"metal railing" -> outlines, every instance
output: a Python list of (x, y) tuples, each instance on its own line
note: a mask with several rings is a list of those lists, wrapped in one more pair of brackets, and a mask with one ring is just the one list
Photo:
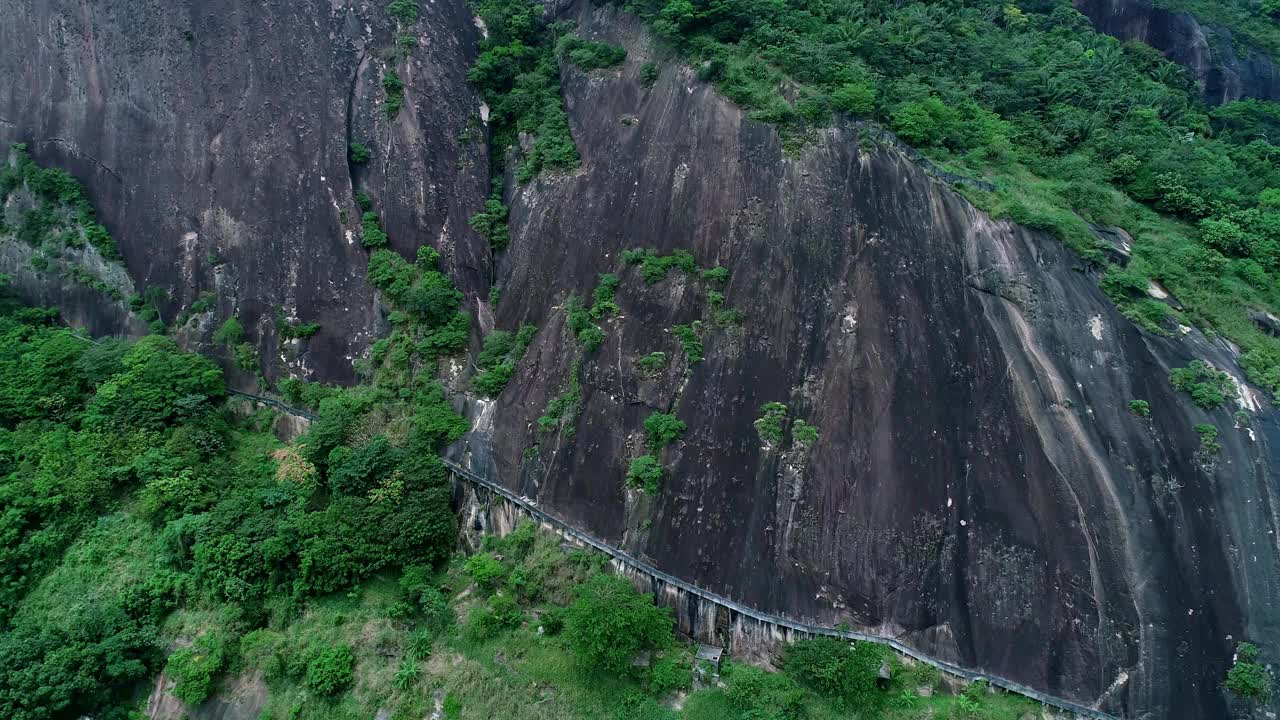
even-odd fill
[(276, 408), (287, 414), (306, 419), (310, 421), (316, 421), (319, 417), (308, 411), (292, 407), (277, 399), (261, 395), (231, 389), (227, 389), (227, 393), (233, 396), (245, 398), (257, 402)]
[(448, 459), (443, 459), (445, 466), (455, 474), (502, 497), (533, 517), (549, 525), (562, 535), (591, 547), (611, 557), (627, 567), (761, 623), (789, 629), (815, 636), (830, 636), (885, 645), (900, 653), (950, 674), (970, 681), (985, 680), (993, 686), (1028, 697), (1041, 703), (1085, 717), (1100, 720), (1119, 720), (1116, 716), (1069, 700), (1052, 696), (1015, 681), (962, 667), (949, 662), (933, 658), (893, 638), (830, 627), (812, 625), (745, 606), (728, 598), (692, 585), (634, 557), (622, 550), (583, 533), (566, 522), (542, 509), (532, 502)]
[[(454, 474), (503, 498), (531, 516), (549, 525), (563, 536), (606, 554), (626, 567), (761, 623), (816, 636), (828, 636), (874, 643), (887, 646), (899, 653), (936, 668), (948, 674), (970, 681), (985, 680), (993, 686), (1028, 697), (1049, 706), (1095, 720), (1120, 720), (1117, 716), (1066, 699), (1055, 697), (1015, 681), (987, 673), (968, 669), (950, 662), (933, 658), (893, 638), (830, 627), (813, 625), (748, 607), (718, 594), (695, 586), (625, 552), (585, 533), (501, 485), (477, 474), (453, 461), (442, 458), (444, 465)], [(292, 407), (275, 398), (229, 389), (229, 394), (262, 403), (292, 415), (314, 421), (318, 417), (311, 412)]]

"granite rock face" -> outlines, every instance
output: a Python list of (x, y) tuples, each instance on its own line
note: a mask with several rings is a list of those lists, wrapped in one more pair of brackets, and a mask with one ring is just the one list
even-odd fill
[(1097, 30), (1123, 40), (1139, 40), (1159, 50), (1171, 60), (1188, 68), (1197, 81), (1206, 102), (1214, 105), (1246, 98), (1280, 101), (1280, 68), (1266, 52), (1237, 42), (1229, 28), (1201, 22), (1191, 14), (1155, 7), (1151, 0), (1073, 0), (1074, 7), (1091, 20)]
[[(218, 308), (189, 334), (198, 347), (220, 320), (236, 314), (251, 332), (271, 378), (289, 373), (332, 381), (353, 380), (352, 361), (384, 328), (380, 303), (366, 282), (355, 189), (365, 189), (397, 251), (435, 246), (485, 329), (533, 322), (541, 328), (514, 378), (498, 400), (467, 403), (476, 429), (454, 451), (480, 471), (590, 532), (686, 580), (759, 609), (831, 626), (842, 622), (896, 637), (939, 657), (1134, 718), (1223, 718), (1228, 710), (1220, 686), (1236, 640), (1251, 639), (1273, 654), (1280, 642), (1280, 413), (1244, 382), (1240, 404), (1207, 413), (1172, 391), (1167, 371), (1200, 357), (1242, 379), (1232, 347), (1190, 331), (1178, 339), (1145, 335), (1114, 310), (1089, 269), (1053, 238), (986, 217), (876, 131), (839, 126), (794, 151), (657, 48), (641, 24), (613, 10), (559, 1), (552, 8), (578, 18), (582, 34), (628, 47), (624, 66), (588, 74), (567, 67), (563, 94), (583, 162), (578, 170), (507, 187), (513, 246), (496, 260), (466, 222), (490, 191), (482, 106), (464, 78), (479, 33), (463, 0), (421, 3), (422, 17), (412, 28), (392, 28), (378, 2), (257, 0), (0, 0), (0, 142), (26, 141), (37, 160), (75, 172), (121, 247), (133, 288), (163, 286), (174, 295), (166, 320), (203, 291), (216, 292)], [(665, 479), (653, 497), (624, 487), (627, 468), (644, 450), (643, 422), (654, 411), (673, 412), (689, 426), (678, 442), (660, 453)], [(589, 299), (601, 272), (619, 275), (618, 315), (601, 321), (604, 346), (585, 355), (564, 322), (569, 295)], [(652, 285), (621, 260), (624, 249), (689, 250), (700, 266), (729, 269), (724, 288), (678, 270)], [(88, 308), (93, 299), (31, 278), (21, 286), (34, 300), (60, 300), (71, 316), (115, 331), (136, 330), (117, 308)], [(1261, 79), (1208, 80), (1219, 63), (1208, 40), (1203, 54), (1189, 56), (1214, 101), (1272, 92)], [(280, 348), (272, 321), (277, 307), (288, 317), (322, 324), (315, 338)], [(405, 107), (389, 121), (381, 79), (389, 66), (405, 81)], [(1107, 31), (1157, 42), (1174, 25), (1128, 20)], [(780, 442), (756, 426), (762, 404), (788, 407)], [(692, 364), (672, 328), (697, 324), (706, 359)], [(559, 431), (538, 428), (554, 398), (574, 396)], [(1194, 426), (1217, 426), (1221, 450), (1204, 452)], [(717, 313), (707, 291), (719, 290), (741, 321)], [(349, 163), (349, 142), (371, 147), (369, 164)], [(642, 371), (636, 359), (665, 352), (667, 367)], [(796, 419), (818, 429), (811, 446), (796, 440)], [(480, 299), (494, 279), (504, 299), (492, 310)], [(648, 60), (662, 68), (651, 89), (638, 80)], [(1150, 419), (1129, 412), (1131, 398), (1150, 402)], [(0, 253), (17, 268), (23, 254)]]
[[(771, 127), (756, 123), (652, 44), (643, 27), (625, 16), (581, 2), (576, 10), (582, 34), (628, 47), (624, 67), (587, 74), (568, 68), (563, 92), (583, 161), (579, 170), (510, 188), (512, 247), (498, 262), (500, 328), (535, 322), (541, 331), (501, 398), (471, 407), (477, 430), (455, 451), (478, 469), (587, 530), (689, 581), (761, 609), (831, 626), (843, 622), (897, 637), (938, 656), (1131, 717), (1200, 718), (1226, 715), (1220, 684), (1239, 638), (1280, 646), (1280, 480), (1280, 416), (1256, 389), (1242, 385), (1250, 426), (1238, 425), (1233, 406), (1206, 413), (1172, 390), (1167, 372), (1200, 356), (1242, 379), (1231, 347), (1191, 332), (1179, 339), (1145, 335), (1118, 313), (1077, 258), (1050, 236), (992, 220), (871, 133), (848, 127), (830, 130), (797, 152), (787, 152)], [(620, 254), (636, 247), (691, 251), (701, 267), (727, 267), (726, 304), (745, 314), (741, 327), (718, 325), (702, 280), (675, 270), (662, 282), (648, 286)], [(680, 442), (660, 454), (666, 475), (655, 498), (624, 487), (628, 463), (644, 451), (643, 420), (654, 411), (672, 411), (689, 425)], [(584, 356), (564, 324), (567, 295), (588, 299), (600, 272), (619, 275), (619, 315), (601, 324), (607, 338), (600, 349)], [(776, 401), (819, 431), (817, 443), (767, 442), (755, 426), (762, 404)], [(552, 400), (573, 389), (577, 376), (581, 405), (559, 433), (537, 427)], [(671, 328), (701, 320), (705, 360), (691, 364)], [(1217, 426), (1221, 452), (1202, 452), (1194, 425)], [(671, 365), (657, 373), (638, 370), (637, 357), (664, 351)], [(638, 70), (650, 59), (662, 67), (653, 89), (641, 87)], [(1149, 420), (1129, 412), (1131, 398), (1150, 402)]]
[[(161, 286), (171, 293), (167, 322), (204, 290), (218, 294), (217, 320), (237, 315), (257, 346), (269, 378), (289, 373), (333, 381), (353, 380), (352, 361), (379, 333), (382, 321), (374, 293), (367, 285), (352, 178), (365, 183), (395, 247), (410, 256), (423, 243), (447, 249), (461, 287), (471, 294), (487, 287), (488, 248), (465, 224), (488, 192), (485, 143), (467, 139), (466, 128), (477, 125), (480, 102), (464, 78), (475, 51), (475, 29), (465, 1), (424, 2), (421, 19), (411, 28), (393, 29), (380, 4), (338, 0), (269, 1), (107, 0), (89, 3), (66, 0), (0, 0), (0, 142), (27, 142), (36, 161), (70, 170), (85, 183), (90, 198), (119, 244), (130, 275), (138, 287)], [(405, 82), (405, 107), (393, 121), (382, 112), (381, 72), (394, 65)], [(273, 322), (277, 308), (293, 321), (322, 323), (320, 332), (308, 341), (280, 347)], [(354, 169), (348, 162), (348, 142), (355, 138), (375, 151), (369, 166)], [(406, 57), (389, 53), (401, 34), (418, 40)]]

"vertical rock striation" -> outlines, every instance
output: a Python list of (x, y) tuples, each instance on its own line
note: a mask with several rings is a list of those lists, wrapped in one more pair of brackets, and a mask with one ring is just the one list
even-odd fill
[[(510, 192), (513, 244), (497, 268), (505, 289), (498, 325), (535, 322), (541, 329), (517, 375), (495, 404), (484, 403), (466, 447), (475, 467), (589, 531), (692, 583), (768, 611), (829, 625), (844, 622), (892, 635), (943, 658), (1134, 717), (1215, 718), (1227, 712), (1219, 686), (1238, 638), (1280, 646), (1280, 482), (1280, 415), (1248, 387), (1251, 428), (1237, 427), (1230, 407), (1206, 413), (1172, 390), (1167, 371), (1200, 356), (1242, 378), (1230, 346), (1197, 335), (1164, 339), (1140, 332), (1114, 309), (1079, 260), (1051, 237), (990, 219), (873, 135), (848, 127), (830, 130), (796, 153), (652, 45), (644, 29), (625, 15), (579, 3), (581, 33), (629, 48), (621, 70), (565, 73), (564, 94), (583, 165), (570, 175), (544, 175)], [(567, 294), (587, 297), (602, 271), (620, 274), (620, 317), (604, 322), (605, 344), (581, 362), (581, 409), (569, 419), (573, 432), (542, 432), (536, 420), (567, 387), (579, 350), (563, 323)], [(700, 265), (729, 268), (726, 303), (746, 313), (742, 328), (718, 327), (705, 298), (706, 283), (676, 271), (651, 287), (619, 259), (623, 249), (691, 250)], [(643, 451), (643, 420), (654, 410), (674, 412), (690, 426), (677, 445), (663, 453), (664, 486), (654, 499), (624, 488), (627, 464)], [(764, 442), (754, 426), (761, 405), (775, 400), (820, 431), (812, 448)], [(670, 328), (703, 320), (706, 360), (689, 366)], [(1221, 430), (1221, 453), (1200, 453), (1193, 425), (1208, 422)], [(635, 369), (636, 357), (665, 351), (673, 365), (656, 378)], [(658, 83), (646, 91), (637, 76), (650, 59), (662, 65)], [(1148, 400), (1150, 420), (1129, 413), (1129, 399)]]

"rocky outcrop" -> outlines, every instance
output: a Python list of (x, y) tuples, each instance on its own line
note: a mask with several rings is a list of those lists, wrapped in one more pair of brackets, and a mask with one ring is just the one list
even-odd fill
[[(900, 638), (931, 654), (1133, 717), (1200, 718), (1226, 715), (1220, 683), (1238, 639), (1280, 647), (1280, 481), (1280, 414), (1246, 386), (1248, 428), (1228, 408), (1205, 412), (1172, 390), (1166, 373), (1200, 356), (1240, 377), (1231, 347), (1196, 334), (1167, 339), (1143, 333), (1116, 312), (1083, 264), (1052, 237), (988, 218), (892, 148), (853, 127), (834, 128), (795, 152), (654, 46), (643, 28), (625, 15), (579, 3), (582, 34), (627, 46), (630, 54), (621, 70), (566, 72), (564, 95), (583, 163), (573, 174), (543, 176), (510, 190), (512, 245), (497, 267), (505, 301), (496, 309), (499, 327), (535, 322), (541, 331), (501, 398), (472, 408), (477, 430), (456, 451), (477, 469), (608, 542), (695, 584), (760, 609), (830, 626), (843, 622)], [(726, 303), (746, 316), (740, 328), (715, 323), (703, 280), (677, 272), (649, 287), (619, 257), (634, 247), (691, 251), (700, 265), (729, 268)], [(563, 322), (567, 295), (587, 297), (604, 271), (620, 275), (619, 316), (602, 323), (607, 339), (597, 352), (583, 356)], [(680, 442), (661, 454), (666, 476), (655, 498), (625, 488), (627, 466), (643, 449), (643, 422), (650, 412), (669, 409), (689, 425)], [(777, 401), (820, 431), (812, 447), (766, 441), (754, 426), (762, 404)], [(571, 432), (542, 432), (536, 420), (572, 382), (580, 358), (580, 410), (569, 412)], [(671, 328), (701, 320), (706, 359), (690, 365)], [(672, 366), (656, 374), (639, 372), (634, 360), (657, 350), (668, 354)], [(1220, 452), (1200, 450), (1197, 423), (1218, 427)], [(656, 84), (646, 91), (637, 75), (648, 60), (662, 68)], [(1150, 419), (1129, 412), (1130, 398), (1150, 402)]]
[(1203, 23), (1191, 14), (1154, 6), (1151, 0), (1073, 0), (1075, 8), (1088, 17), (1098, 31), (1120, 39), (1141, 41), (1161, 51), (1171, 60), (1188, 68), (1197, 82), (1205, 101), (1211, 104), (1219, 104), (1245, 98), (1280, 100), (1280, 69), (1268, 54), (1239, 41), (1227, 27)]
[[(411, 28), (394, 31), (380, 4), (346, 0), (262, 1), (112, 0), (84, 3), (67, 0), (0, 0), (0, 142), (26, 141), (38, 162), (68, 169), (81, 179), (100, 216), (120, 245), (129, 273), (139, 287), (163, 286), (174, 297), (164, 316), (168, 321), (205, 290), (218, 295), (217, 319), (238, 316), (257, 345), (270, 377), (285, 372), (338, 381), (353, 379), (352, 361), (381, 329), (376, 296), (367, 284), (352, 177), (366, 184), (396, 248), (410, 255), (423, 243), (444, 247), (460, 286), (473, 294), (488, 286), (488, 248), (465, 224), (488, 192), (486, 148), (466, 135), (480, 106), (464, 75), (475, 50), (472, 18), (464, 0), (422, 3), (422, 18)], [(272, 320), (278, 306), (288, 318), (321, 324), (319, 335), (281, 354)], [(381, 113), (381, 73), (394, 64), (405, 82), (405, 107), (393, 121)], [(369, 144), (375, 153), (369, 167), (353, 171), (347, 160), (350, 138)], [(69, 295), (63, 304), (71, 316), (84, 312)]]

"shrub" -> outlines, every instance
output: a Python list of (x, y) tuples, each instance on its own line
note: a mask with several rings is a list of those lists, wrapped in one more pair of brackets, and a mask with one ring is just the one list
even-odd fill
[(876, 88), (868, 82), (857, 82), (844, 84), (832, 92), (831, 99), (832, 105), (837, 109), (853, 115), (868, 115), (875, 111)]
[(702, 271), (702, 278), (707, 281), (723, 285), (729, 280), (729, 271), (723, 267), (718, 266)]
[(1150, 407), (1148, 401), (1142, 400), (1130, 400), (1128, 406), (1131, 412), (1138, 417), (1149, 418), (1151, 414)]
[(543, 612), (539, 618), (540, 624), (545, 634), (552, 636), (560, 634), (564, 628), (565, 616), (568, 609), (552, 606)]
[(680, 342), (690, 365), (700, 362), (704, 357), (704, 347), (702, 342), (693, 326), (687, 325), (678, 325), (672, 328), (672, 332)]
[[(578, 378), (580, 366), (579, 362), (575, 362), (570, 374), (568, 389), (563, 393), (549, 402), (543, 414), (538, 420), (538, 427), (541, 432), (552, 432), (557, 430), (565, 423), (574, 419), (580, 408), (580, 384)], [(573, 431), (571, 426), (568, 431)]]
[(371, 201), (366, 192), (362, 190), (357, 192), (355, 196), (356, 201), (360, 208), (365, 211), (369, 210), (371, 206)]
[(648, 256), (654, 254), (652, 250), (635, 248), (625, 250), (622, 254), (622, 258), (627, 265), (634, 265), (642, 263)]
[(641, 274), (646, 283), (651, 285), (661, 281), (665, 278), (672, 266), (669, 260), (669, 256), (659, 256), (650, 252), (641, 264)]
[(233, 353), (235, 364), (239, 369), (246, 371), (252, 371), (257, 369), (258, 365), (258, 359), (256, 349), (250, 343), (244, 342), (234, 346)]
[(596, 326), (592, 325), (578, 334), (578, 339), (582, 344), (586, 352), (591, 353), (601, 347), (604, 341), (605, 337), (603, 330)]
[(769, 402), (760, 407), (761, 416), (754, 422), (755, 428), (762, 439), (773, 445), (780, 445), (783, 439), (783, 423), (786, 417), (787, 407), (779, 402)]
[(1228, 672), (1223, 686), (1236, 695), (1263, 706), (1269, 704), (1272, 696), (1274, 680), (1263, 664), (1257, 663), (1258, 649), (1250, 643), (1240, 643), (1237, 648), (1235, 662)]
[(191, 647), (179, 649), (170, 655), (165, 666), (165, 673), (175, 680), (174, 695), (188, 705), (198, 705), (209, 697), (214, 682), (225, 668), (227, 661), (225, 642), (217, 634), (210, 632), (197, 638)]
[(616, 302), (616, 292), (620, 282), (619, 278), (615, 275), (607, 273), (599, 275), (598, 283), (593, 292), (593, 303), (590, 314), (593, 319), (600, 320), (613, 315), (619, 312), (619, 307)]
[(690, 662), (686, 656), (680, 654), (673, 656), (665, 656), (660, 658), (653, 664), (649, 678), (649, 692), (659, 697), (678, 690), (686, 690), (691, 687), (692, 673)]
[(717, 325), (724, 327), (736, 327), (741, 325), (745, 320), (745, 315), (741, 310), (734, 308), (728, 308), (719, 310), (715, 313), (714, 319)]
[(648, 62), (641, 66), (639, 74), (639, 78), (641, 86), (646, 89), (652, 88), (656, 82), (659, 76), (659, 70), (657, 65), (652, 62)]
[(651, 285), (662, 281), (673, 268), (682, 270), (691, 275), (698, 273), (695, 257), (688, 251), (679, 248), (669, 255), (663, 256), (650, 249), (630, 249), (623, 252), (623, 261), (630, 265), (640, 265), (641, 274), (647, 284)]
[(577, 588), (576, 599), (566, 612), (564, 633), (569, 649), (584, 668), (598, 668), (617, 674), (625, 672), (636, 654), (645, 650), (662, 650), (672, 642), (672, 619), (669, 609), (655, 607), (652, 595), (637, 593), (627, 580), (616, 576), (597, 574)]
[(358, 165), (367, 163), (371, 157), (371, 151), (364, 145), (358, 142), (351, 142), (349, 148), (349, 157), (351, 162)]
[(492, 555), (488, 553), (481, 553), (469, 557), (464, 564), (464, 570), (486, 594), (493, 592), (506, 576), (509, 569), (500, 562)]
[(930, 97), (925, 100), (906, 103), (892, 113), (891, 122), (893, 129), (903, 140), (914, 145), (926, 147), (943, 145), (956, 119), (956, 112), (936, 97)]
[(386, 97), (384, 108), (386, 116), (390, 119), (396, 117), (403, 106), (404, 98), (404, 87), (403, 82), (394, 69), (388, 69), (383, 77), (383, 85)]
[(410, 25), (417, 21), (419, 9), (417, 0), (392, 0), (386, 7), (386, 14), (402, 25)]
[(471, 386), (476, 392), (485, 397), (492, 398), (497, 397), (505, 388), (514, 374), (516, 368), (514, 364), (509, 362), (503, 362), (479, 373), (471, 379)]
[(667, 355), (662, 352), (653, 352), (636, 360), (635, 364), (638, 369), (646, 374), (652, 375), (656, 375), (666, 368), (668, 362)]
[(591, 311), (585, 308), (576, 296), (570, 295), (565, 304), (568, 326), (588, 353), (593, 352), (602, 345), (605, 337), (603, 330), (591, 322), (592, 315)]
[(305, 681), (307, 688), (323, 696), (332, 696), (348, 688), (353, 680), (354, 656), (351, 646), (343, 644), (314, 653), (306, 668)]
[(646, 454), (639, 457), (632, 461), (626, 477), (626, 484), (633, 489), (642, 489), (648, 494), (653, 495), (657, 493), (662, 477), (662, 467), (657, 458), (652, 455)]
[(1194, 359), (1186, 368), (1175, 368), (1170, 373), (1170, 381), (1175, 389), (1190, 394), (1194, 403), (1203, 409), (1213, 409), (1220, 406), (1228, 399), (1234, 399), (1237, 395), (1234, 383), (1227, 373), (1216, 370), (1203, 361)]
[(557, 43), (557, 54), (585, 70), (589, 70), (612, 67), (622, 63), (627, 55), (626, 49), (598, 41), (587, 41), (573, 35), (564, 35)]
[(804, 691), (792, 678), (786, 675), (769, 673), (761, 669), (745, 665), (734, 664), (729, 667), (726, 697), (731, 707), (738, 711), (742, 717), (757, 720), (795, 720), (801, 716), (804, 700)]
[(469, 221), (470, 226), (477, 232), (488, 240), (490, 247), (496, 251), (505, 250), (510, 244), (508, 221), (509, 211), (499, 195), (495, 194), (486, 201), (485, 210), (472, 216)]
[(387, 245), (388, 241), (388, 237), (382, 230), (380, 226), (380, 222), (377, 214), (373, 212), (365, 212), (362, 217), (362, 245), (366, 247), (377, 248)]
[(804, 685), (827, 697), (839, 700), (849, 707), (872, 707), (882, 700), (876, 686), (879, 668), (886, 657), (883, 650), (872, 643), (852, 642), (831, 638), (814, 638), (795, 642), (786, 648), (783, 665), (785, 673)]
[(510, 596), (499, 594), (490, 598), (487, 605), (473, 609), (468, 613), (465, 631), (466, 635), (473, 640), (482, 641), (495, 637), (503, 631), (516, 628), (523, 622), (524, 617), (522, 612)]
[(1201, 241), (1210, 247), (1228, 256), (1238, 257), (1248, 254), (1249, 248), (1248, 238), (1244, 230), (1232, 221), (1208, 218), (1200, 221), (1199, 226)]
[(807, 423), (801, 419), (797, 419), (792, 426), (792, 436), (794, 443), (802, 448), (806, 448), (810, 447), (817, 441), (819, 434), (816, 427)]
[(496, 397), (505, 387), (515, 372), (517, 363), (522, 358), (536, 331), (536, 326), (526, 324), (521, 327), (518, 334), (514, 336), (508, 331), (495, 331), (486, 337), (483, 348), (476, 361), (476, 365), (482, 371), (470, 380), (474, 390), (487, 397)]
[(439, 631), (453, 624), (455, 620), (454, 611), (447, 598), (438, 588), (434, 581), (434, 572), (431, 567), (423, 565), (412, 565), (404, 568), (399, 584), (402, 592), (406, 598), (424, 618), (429, 629)]
[(308, 323), (290, 322), (284, 313), (283, 308), (276, 306), (274, 314), (274, 322), (277, 333), (280, 338), (285, 340), (297, 338), (308, 338), (314, 336), (322, 326), (315, 322)]
[(239, 344), (245, 340), (245, 331), (242, 325), (234, 316), (226, 320), (213, 335), (212, 339), (215, 343), (229, 347)]
[(216, 296), (210, 292), (202, 292), (195, 301), (193, 301), (189, 309), (193, 315), (210, 311), (216, 306)]
[(1210, 454), (1215, 454), (1219, 452), (1222, 446), (1217, 442), (1218, 430), (1213, 425), (1207, 424), (1199, 424), (1195, 426), (1195, 430), (1200, 439), (1200, 450), (1205, 453)]
[(687, 430), (687, 425), (673, 414), (654, 412), (644, 422), (647, 438), (647, 444), (650, 450), (656, 453), (666, 446), (676, 441)]

